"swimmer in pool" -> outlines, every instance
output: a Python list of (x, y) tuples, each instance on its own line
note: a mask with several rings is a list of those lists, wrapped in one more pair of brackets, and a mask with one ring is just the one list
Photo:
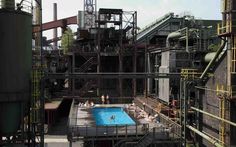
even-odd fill
[(115, 115), (112, 115), (110, 118), (110, 120), (115, 120)]

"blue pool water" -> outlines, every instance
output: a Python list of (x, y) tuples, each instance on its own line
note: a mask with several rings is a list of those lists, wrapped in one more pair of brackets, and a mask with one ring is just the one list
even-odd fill
[(109, 126), (120, 125), (118, 126), (127, 125), (135, 125), (135, 123), (130, 117), (123, 109), (124, 108), (118, 107), (114, 107), (106, 108), (96, 107), (98, 108), (93, 108), (93, 110), (92, 110), (96, 123), (96, 125), (105, 126)]

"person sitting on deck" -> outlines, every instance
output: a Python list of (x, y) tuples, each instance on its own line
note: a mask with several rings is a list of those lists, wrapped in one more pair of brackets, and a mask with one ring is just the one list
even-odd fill
[(89, 100), (87, 100), (84, 105), (85, 107), (89, 107), (90, 105), (90, 104)]
[(92, 107), (94, 106), (94, 102), (92, 100), (90, 103), (91, 108)]

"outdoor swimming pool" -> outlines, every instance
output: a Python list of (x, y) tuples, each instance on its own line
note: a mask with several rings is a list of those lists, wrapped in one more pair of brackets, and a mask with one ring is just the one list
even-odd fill
[(106, 108), (100, 107), (97, 107), (93, 108), (92, 112), (96, 122), (96, 125), (105, 126), (111, 126), (120, 125), (118, 126), (127, 125), (135, 125), (135, 123), (130, 117), (123, 109), (122, 107), (110, 107)]

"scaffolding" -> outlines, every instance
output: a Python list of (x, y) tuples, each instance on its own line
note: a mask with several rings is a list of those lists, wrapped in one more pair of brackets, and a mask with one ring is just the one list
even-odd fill
[(236, 38), (234, 35), (233, 37), (233, 43), (231, 51), (231, 72), (232, 74), (236, 74)]
[(199, 77), (201, 74), (197, 72), (197, 69), (182, 69), (181, 72), (180, 90), (180, 114), (181, 134), (181, 138), (182, 146), (185, 147), (187, 146), (187, 125), (189, 125), (188, 122), (188, 117), (187, 119), (189, 108), (190, 110), (190, 98), (189, 94), (190, 92), (190, 88), (192, 85), (195, 79), (199, 78)]
[[(221, 85), (221, 86), (217, 84), (216, 93), (219, 99), (219, 117), (225, 119), (225, 111), (226, 103), (225, 99), (226, 99), (224, 94), (222, 95), (221, 91), (224, 91), (224, 85)], [(222, 144), (222, 146), (224, 146), (225, 140), (225, 122), (221, 121), (220, 120), (219, 127), (219, 138)]]
[(41, 142), (41, 138), (40, 137), (42, 134), (41, 130), (40, 132), (40, 127), (42, 127), (42, 122), (40, 117), (41, 111), (41, 104), (42, 106), (40, 99), (40, 80), (42, 76), (42, 72), (41, 72), (40, 68), (36, 67), (33, 67), (32, 74), (32, 93), (31, 110), (30, 117), (30, 122), (32, 125), (33, 139), (32, 143), (34, 144), (32, 145), (36, 145), (36, 143)]

